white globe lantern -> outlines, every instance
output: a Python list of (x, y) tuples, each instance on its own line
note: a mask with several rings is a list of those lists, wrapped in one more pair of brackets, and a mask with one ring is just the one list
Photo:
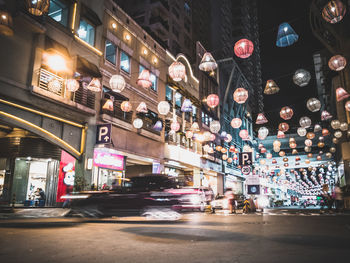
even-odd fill
[(315, 112), (319, 111), (321, 107), (321, 103), (318, 99), (314, 98), (310, 98), (307, 102), (306, 107), (307, 105), (307, 107), (311, 112)]
[(123, 91), (126, 85), (126, 83), (124, 77), (120, 75), (114, 75), (110, 78), (109, 85), (110, 83), (110, 87), (114, 92), (118, 92), (119, 93)]
[(342, 137), (342, 132), (340, 131), (335, 131), (334, 133), (334, 137), (339, 139), (340, 138)]
[(311, 74), (307, 71), (303, 69), (298, 69), (295, 73), (293, 77), (293, 82), (297, 85), (301, 87), (308, 85), (308, 84), (311, 79)]
[(66, 82), (66, 89), (71, 92), (74, 92), (78, 90), (79, 88), (79, 82), (77, 80), (73, 79), (68, 79)]
[(308, 139), (305, 140), (305, 145), (308, 146), (312, 146), (312, 140)]
[(163, 115), (167, 115), (169, 113), (170, 109), (170, 104), (166, 101), (161, 101), (160, 103), (159, 101), (158, 108), (157, 106), (159, 114)]
[(266, 127), (260, 127), (258, 131), (258, 135), (259, 139), (263, 140), (266, 139), (267, 135), (268, 137), (269, 131)]
[(133, 122), (133, 126), (137, 129), (138, 129), (142, 128), (143, 124), (143, 123), (142, 119), (138, 118), (136, 118)]
[(234, 128), (240, 128), (242, 124), (242, 120), (239, 118), (233, 118), (231, 122), (231, 126)]
[(299, 121), (300, 126), (304, 128), (309, 128), (311, 125), (311, 119), (308, 117), (301, 117)]
[(173, 80), (177, 82), (182, 80), (185, 79), (186, 73), (186, 69), (184, 65), (180, 62), (176, 61), (169, 66), (169, 70), (168, 71), (169, 75)]
[(218, 133), (220, 130), (221, 126), (219, 121), (213, 120), (210, 124), (210, 131), (213, 133)]
[(224, 138), (225, 142), (227, 142), (228, 143), (232, 141), (232, 136), (229, 134), (227, 134), (225, 140)]
[(302, 137), (306, 135), (307, 134), (307, 130), (305, 128), (301, 127), (300, 126), (297, 130), (298, 135)]
[(340, 127), (340, 121), (338, 120), (332, 120), (331, 123), (331, 127), (336, 130), (337, 129), (341, 128)]

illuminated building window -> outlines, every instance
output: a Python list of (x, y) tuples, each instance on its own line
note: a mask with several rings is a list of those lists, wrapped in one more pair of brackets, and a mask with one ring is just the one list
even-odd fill
[(79, 38), (81, 39), (92, 46), (94, 46), (95, 42), (95, 26), (94, 26), (86, 20), (81, 18), (79, 28), (77, 33), (78, 33)]
[(130, 73), (130, 58), (125, 52), (121, 51), (120, 58), (120, 66), (121, 70), (122, 70), (127, 73)]
[[(152, 73), (150, 73), (150, 81), (152, 82), (152, 86), (150, 88), (155, 91), (157, 91), (157, 87), (158, 81), (157, 76)], [(139, 73), (143, 72), (141, 71), (147, 68), (143, 67), (145, 66), (140, 65), (139, 68)]]
[(173, 103), (173, 90), (168, 86), (166, 86), (166, 99), (170, 104), (172, 107)]
[(111, 41), (107, 40), (106, 39), (105, 52), (105, 56), (106, 60), (110, 62), (114, 65), (116, 65), (116, 47)]
[(67, 27), (68, 23), (69, 6), (64, 1), (58, 0), (51, 0), (50, 2), (50, 6), (48, 14), (48, 16), (66, 27)]

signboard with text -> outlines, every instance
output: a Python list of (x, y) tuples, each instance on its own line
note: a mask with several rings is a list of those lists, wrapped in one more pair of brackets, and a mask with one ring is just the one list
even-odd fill
[(241, 152), (243, 153), (239, 153), (239, 165), (245, 166), (250, 165), (254, 164), (253, 163), (252, 160), (252, 153), (250, 152)]
[(96, 166), (109, 169), (118, 170), (124, 170), (124, 156), (114, 153), (108, 149), (102, 148), (95, 148), (94, 151), (94, 155), (93, 164)]
[(112, 124), (100, 124), (102, 125), (97, 125), (97, 133), (96, 144), (104, 144), (111, 143), (111, 136)]

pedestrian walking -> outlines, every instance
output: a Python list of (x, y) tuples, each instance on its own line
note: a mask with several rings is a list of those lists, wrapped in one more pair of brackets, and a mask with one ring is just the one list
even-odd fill
[(336, 184), (334, 191), (335, 195), (335, 200), (336, 212), (338, 212), (343, 209), (343, 196), (341, 188), (340, 189), (339, 184)]
[(226, 193), (225, 191), (225, 196), (228, 201), (229, 211), (232, 215), (232, 213), (236, 213), (236, 208), (234, 204), (234, 195), (231, 188), (227, 188)]

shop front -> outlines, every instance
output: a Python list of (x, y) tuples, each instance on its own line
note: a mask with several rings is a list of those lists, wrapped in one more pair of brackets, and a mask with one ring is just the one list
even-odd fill
[(224, 177), (222, 173), (222, 166), (221, 161), (219, 162), (215, 162), (208, 159), (202, 157), (201, 160), (201, 185), (212, 189), (215, 195), (219, 194), (221, 196), (224, 192)]
[(245, 178), (243, 177), (241, 172), (240, 170), (227, 167), (225, 167), (225, 174), (226, 172), (225, 179), (225, 189), (230, 188), (231, 188), (234, 193), (238, 195), (243, 195), (245, 194), (244, 187)]

